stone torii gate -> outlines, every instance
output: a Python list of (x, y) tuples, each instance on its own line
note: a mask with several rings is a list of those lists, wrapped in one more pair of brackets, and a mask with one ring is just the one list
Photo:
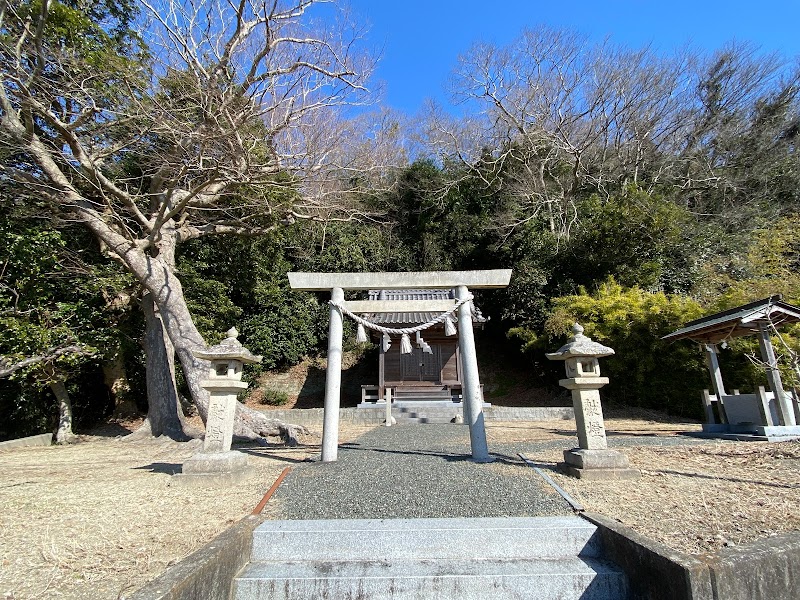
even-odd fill
[[(341, 304), (354, 313), (401, 312), (446, 312), (453, 309), (456, 303), (468, 297), (470, 288), (477, 289), (502, 288), (508, 285), (511, 275), (511, 269), (501, 270), (382, 273), (288, 273), (291, 288), (297, 290), (331, 292), (331, 300), (322, 447), (322, 462), (336, 462), (338, 454), (338, 443), (343, 327), (343, 313), (335, 304)], [(472, 456), (475, 462), (490, 462), (486, 438), (472, 319), (472, 303), (470, 299), (460, 305), (457, 312), (459, 343), (463, 372), (463, 395), (464, 417), (469, 426)], [(344, 302), (344, 290), (407, 289), (449, 289), (456, 288), (456, 300), (354, 301)]]

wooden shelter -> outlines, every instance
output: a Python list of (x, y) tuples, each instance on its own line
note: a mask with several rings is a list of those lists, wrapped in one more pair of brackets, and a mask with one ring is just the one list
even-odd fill
[[(684, 327), (661, 338), (665, 340), (689, 339), (702, 344), (707, 354), (707, 361), (713, 384), (714, 395), (705, 390), (703, 395), (707, 424), (703, 430), (721, 433), (752, 433), (769, 438), (784, 435), (800, 435), (798, 398), (784, 391), (770, 334), (782, 326), (800, 322), (800, 308), (784, 302), (779, 294), (687, 323)], [(757, 334), (769, 390), (761, 387), (752, 394), (727, 393), (724, 384), (717, 357), (719, 345), (731, 339)]]

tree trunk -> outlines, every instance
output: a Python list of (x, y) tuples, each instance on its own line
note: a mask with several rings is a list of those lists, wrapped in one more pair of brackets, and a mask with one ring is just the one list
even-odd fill
[(64, 381), (59, 380), (49, 385), (59, 404), (59, 421), (55, 439), (57, 444), (63, 444), (70, 443), (75, 437), (72, 430), (72, 410), (71, 401)]
[[(201, 418), (206, 421), (210, 395), (201, 385), (201, 381), (207, 376), (210, 366), (207, 361), (194, 357), (191, 351), (207, 347), (196, 327), (189, 311), (180, 282), (174, 272), (174, 254), (178, 233), (164, 226), (155, 256), (114, 231), (91, 211), (84, 211), (85, 223), (109, 248), (149, 292), (168, 337), (181, 364), (185, 379)], [(297, 434), (309, 432), (304, 427), (284, 423), (278, 419), (273, 419), (237, 403), (234, 436), (257, 441), (267, 436), (280, 436), (288, 445), (297, 445)]]
[(114, 405), (113, 417), (117, 418), (125, 418), (138, 414), (138, 409), (135, 402), (131, 397), (131, 389), (127, 376), (123, 357), (121, 352), (118, 352), (114, 358), (109, 362), (103, 364), (102, 367), (104, 378), (104, 382), (109, 391), (109, 395)]
[[(163, 269), (164, 283), (152, 291), (159, 312), (162, 316), (165, 328), (174, 346), (188, 386), (202, 419), (206, 421), (209, 402), (209, 392), (202, 387), (201, 383), (208, 375), (210, 367), (208, 361), (196, 358), (192, 353), (193, 349), (205, 348), (205, 342), (193, 323), (180, 283), (175, 275), (167, 269)], [(284, 423), (277, 419), (266, 417), (263, 413), (255, 411), (237, 403), (234, 436), (250, 440), (256, 440), (269, 436), (279, 436), (289, 445), (297, 445), (297, 435), (308, 433), (307, 429), (301, 426)]]
[(185, 441), (191, 438), (187, 433), (182, 409), (178, 397), (175, 379), (174, 348), (165, 333), (161, 317), (153, 301), (153, 296), (147, 292), (142, 299), (141, 303), (145, 318), (146, 381), (147, 385), (148, 411), (145, 422), (135, 434), (148, 434), (157, 437), (163, 435), (176, 440)]

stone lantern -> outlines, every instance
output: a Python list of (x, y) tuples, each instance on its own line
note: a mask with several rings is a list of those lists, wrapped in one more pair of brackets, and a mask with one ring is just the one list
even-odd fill
[(208, 349), (194, 351), (193, 356), (210, 361), (209, 377), (200, 383), (210, 394), (205, 434), (202, 451), (184, 462), (181, 476), (210, 483), (233, 483), (250, 474), (246, 455), (231, 449), (237, 400), (237, 395), (249, 386), (246, 382), (241, 381), (243, 364), (248, 363), (259, 363), (262, 357), (251, 354), (237, 339), (238, 331), (232, 327), (226, 334), (227, 338), (219, 344)]
[(573, 335), (567, 343), (555, 352), (546, 354), (548, 360), (564, 360), (567, 378), (559, 381), (561, 386), (572, 391), (572, 397), (579, 443), (579, 448), (564, 451), (565, 462), (561, 466), (566, 473), (575, 477), (591, 479), (616, 479), (638, 477), (639, 471), (629, 468), (628, 458), (620, 452), (608, 449), (599, 392), (599, 389), (608, 383), (610, 379), (601, 376), (598, 358), (613, 355), (614, 350), (592, 340), (583, 334), (584, 328), (576, 322), (572, 329)]

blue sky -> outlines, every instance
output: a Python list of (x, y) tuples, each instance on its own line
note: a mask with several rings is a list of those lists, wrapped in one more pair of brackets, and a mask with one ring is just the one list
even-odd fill
[(446, 103), (445, 82), (456, 63), (457, 56), (478, 40), (504, 45), (514, 39), (523, 28), (544, 24), (552, 27), (573, 29), (598, 41), (608, 37), (615, 42), (636, 48), (649, 44), (666, 53), (688, 43), (699, 49), (715, 50), (731, 39), (754, 42), (765, 50), (777, 50), (789, 57), (800, 56), (800, 0), (745, 1), (687, 0), (583, 0), (560, 2), (537, 0), (426, 0), (349, 0), (354, 13), (371, 26), (369, 37), (370, 45), (383, 49), (383, 58), (376, 76), (385, 82), (385, 104), (412, 114), (421, 108), (425, 98), (430, 96)]

